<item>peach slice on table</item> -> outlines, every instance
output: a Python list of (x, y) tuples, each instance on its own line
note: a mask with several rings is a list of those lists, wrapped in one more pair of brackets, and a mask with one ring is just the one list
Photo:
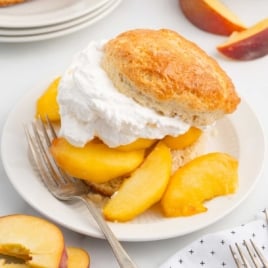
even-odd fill
[(142, 213), (154, 204), (159, 201), (167, 186), (170, 177), (172, 160), (170, 150), (163, 142), (159, 142), (146, 158), (141, 166), (134, 171), (129, 178), (126, 179), (121, 186), (116, 194), (112, 196), (110, 200), (106, 204), (103, 209), (103, 215), (107, 220), (124, 222), (132, 219)]
[(4, 260), (0, 259), (0, 267), (3, 268), (31, 268), (31, 266), (27, 265), (28, 264), (18, 263), (11, 263), (7, 262)]
[(183, 149), (191, 145), (198, 140), (199, 137), (201, 136), (202, 132), (200, 129), (193, 127), (191, 127), (187, 132), (183, 134), (176, 137), (170, 136), (169, 135), (164, 138), (163, 141), (169, 148), (174, 149), (179, 149), (177, 150)]
[[(43, 219), (34, 216), (19, 214), (14, 214), (0, 217), (0, 254), (18, 258), (24, 260), (27, 267), (58, 267), (62, 268), (67, 267), (67, 258), (63, 234), (57, 226)], [(18, 267), (23, 267), (23, 264), (18, 264)]]
[(58, 86), (60, 81), (60, 77), (57, 77), (56, 79), (52, 81), (48, 87), (38, 99), (36, 105), (36, 116), (40, 116), (41, 119), (45, 121), (47, 115), (49, 118), (52, 122), (56, 122), (60, 121), (59, 107), (57, 102)]
[(217, 153), (210, 153), (198, 157), (189, 162), (175, 172), (175, 173), (171, 178), (166, 191), (163, 196), (161, 201), (161, 205), (164, 215), (168, 217), (188, 216), (206, 211), (208, 209), (204, 206), (203, 202), (218, 196), (234, 193), (237, 188), (238, 182), (238, 161), (228, 154), (215, 152)]
[(137, 168), (141, 164), (144, 159), (145, 154), (145, 150), (125, 151), (121, 151), (110, 148), (106, 145), (100, 142), (93, 141), (88, 143), (83, 148), (76, 147), (67, 142), (64, 138), (58, 138), (53, 140), (50, 151), (58, 165), (67, 173), (74, 177), (90, 181), (96, 183), (102, 183), (121, 176), (128, 174)]
[(90, 264), (90, 257), (88, 253), (83, 249), (75, 247), (67, 247), (68, 263), (68, 264), (67, 268), (89, 268)]
[(268, 54), (268, 18), (259, 22), (246, 30), (241, 32), (237, 32), (233, 33), (227, 41), (221, 45), (217, 46), (217, 50), (226, 56), (233, 59), (242, 60), (251, 60), (262, 57)]
[(186, 18), (193, 24), (199, 28), (205, 31), (216, 34), (221, 35), (229, 36), (232, 32), (237, 31), (241, 31), (246, 29), (246, 27), (240, 19), (227, 7), (218, 0), (178, 0), (182, 11)]

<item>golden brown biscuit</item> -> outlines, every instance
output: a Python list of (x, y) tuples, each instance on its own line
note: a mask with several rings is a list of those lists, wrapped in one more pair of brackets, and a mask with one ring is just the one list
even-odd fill
[(19, 3), (25, 2), (25, 0), (0, 0), (0, 6), (4, 6), (11, 5)]
[(145, 106), (149, 107), (167, 116), (178, 116), (183, 120), (194, 126), (200, 126), (210, 124), (227, 113), (233, 112), (239, 103), (240, 99), (235, 91), (234, 86), (231, 80), (214, 59), (210, 57), (200, 48), (195, 44), (187, 40), (177, 33), (173, 31), (165, 29), (158, 30), (142, 29), (136, 29), (121, 34), (115, 38), (106, 43), (102, 65), (105, 70), (117, 89), (123, 93), (133, 98), (138, 102)]

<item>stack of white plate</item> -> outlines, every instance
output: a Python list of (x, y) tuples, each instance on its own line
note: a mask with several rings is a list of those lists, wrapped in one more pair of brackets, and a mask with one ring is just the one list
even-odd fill
[(48, 39), (68, 34), (77, 31), (90, 25), (96, 22), (104, 17), (116, 8), (122, 0), (63, 0), (59, 1), (53, 0), (29, 0), (24, 3), (2, 8), (0, 8), (0, 42), (27, 42)]

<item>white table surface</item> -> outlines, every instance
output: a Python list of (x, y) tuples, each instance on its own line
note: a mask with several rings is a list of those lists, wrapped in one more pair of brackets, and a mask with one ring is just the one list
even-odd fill
[[(190, 24), (181, 13), (178, 6), (177, 0), (124, 0), (120, 6), (112, 13), (97, 23), (85, 29), (67, 36), (45, 41), (28, 43), (4, 43), (0, 44), (0, 124), (1, 130), (10, 111), (25, 93), (40, 81), (46, 79), (50, 81), (52, 77), (63, 72), (70, 62), (74, 53), (85, 47), (90, 40), (108, 38), (112, 37), (123, 31), (133, 28), (169, 28), (177, 31), (189, 39), (200, 45), (207, 53), (216, 58), (232, 79), (239, 93), (250, 105), (257, 115), (263, 127), (266, 139), (268, 135), (268, 120), (266, 115), (268, 108), (268, 56), (253, 61), (243, 62), (228, 60), (217, 53), (215, 46), (224, 41), (225, 37), (218, 36), (203, 32)], [(180, 237), (160, 241), (146, 242), (123, 242), (124, 246), (135, 261), (139, 267), (151, 268), (157, 267), (172, 254), (203, 234), (212, 232), (234, 226), (252, 219), (256, 213), (268, 205), (268, 168), (266, 155), (263, 171), (255, 188), (244, 202), (230, 214), (216, 223), (194, 233)], [(118, 267), (109, 247), (106, 241), (85, 236), (62, 228), (68, 245), (74, 245), (84, 247), (91, 254), (91, 267)], [(24, 213), (42, 216), (27, 204), (16, 192), (10, 183), (1, 163), (0, 168), (0, 215), (16, 213)], [(266, 0), (242, 0), (238, 1), (224, 0), (228, 5), (249, 25), (267, 16), (268, 4)]]

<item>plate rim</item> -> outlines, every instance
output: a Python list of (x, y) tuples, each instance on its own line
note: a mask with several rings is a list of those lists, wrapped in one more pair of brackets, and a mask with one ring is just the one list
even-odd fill
[(52, 32), (64, 30), (85, 22), (89, 20), (93, 19), (98, 16), (103, 12), (113, 7), (118, 1), (119, 0), (110, 0), (110, 1), (106, 3), (97, 9), (89, 13), (79, 17), (62, 23), (58, 23), (58, 24), (41, 27), (25, 28), (15, 29), (17, 28), (11, 29), (5, 29), (0, 27), (0, 37), (16, 37), (20, 38), (20, 37), (36, 35), (43, 34), (47, 34)]
[[(27, 16), (21, 16), (26, 18), (23, 23), (23, 18), (20, 22), (20, 19), (14, 20), (14, 16), (6, 15), (0, 13), (0, 22), (1, 20), (0, 28), (29, 28), (47, 26), (55, 24), (63, 23), (67, 21), (72, 20), (89, 13), (100, 7), (111, 0), (94, 0), (94, 4), (90, 3), (90, 1), (82, 0), (78, 1), (73, 1), (73, 5), (67, 7), (61, 12), (61, 16), (56, 12), (50, 12), (46, 13), (47, 18), (43, 18), (43, 22), (39, 20), (43, 17), (38, 13), (37, 15)], [(85, 8), (77, 10), (74, 6), (79, 4), (79, 2), (83, 2), (89, 5)], [(29, 20), (29, 17), (36, 20), (33, 22)], [(54, 19), (51, 18), (51, 14), (53, 17), (53, 13), (54, 13)], [(31, 5), (31, 3), (27, 3), (27, 5)]]
[(110, 5), (101, 12), (92, 18), (88, 20), (86, 20), (86, 19), (81, 22), (69, 27), (59, 30), (49, 32), (41, 34), (32, 35), (14, 36), (1, 36), (0, 34), (0, 42), (11, 43), (16, 43), (33, 42), (51, 39), (67, 35), (76, 32), (85, 28), (91, 25), (92, 25), (102, 19), (116, 9), (121, 2), (123, 0), (110, 0), (114, 2)]
[[(163, 222), (158, 222), (146, 224), (134, 223), (108, 223), (120, 241), (131, 241), (135, 242), (142, 241), (151, 241), (167, 239), (177, 237), (197, 231), (206, 227), (225, 217), (226, 215), (230, 213), (243, 202), (254, 188), (260, 177), (264, 165), (265, 147), (266, 147), (264, 133), (262, 126), (258, 118), (252, 109), (246, 101), (242, 99), (237, 111), (232, 115), (226, 117), (229, 121), (236, 120), (239, 115), (240, 109), (245, 110), (249, 113), (254, 121), (253, 121), (258, 128), (257, 133), (259, 137), (258, 141), (259, 145), (262, 145), (259, 152), (259, 158), (261, 161), (254, 171), (254, 178), (252, 178), (252, 183), (233, 205), (212, 219), (206, 222), (192, 226), (184, 231), (179, 230), (175, 232), (173, 228), (171, 228), (160, 234), (155, 232), (162, 228)], [(72, 225), (72, 223), (64, 222), (64, 220), (58, 218), (49, 212), (41, 209), (39, 204), (33, 204), (31, 201), (14, 182), (14, 172), (11, 167), (6, 153), (9, 149), (7, 144), (9, 128), (14, 122), (12, 121), (20, 107), (30, 99), (34, 100), (34, 96), (37, 96), (37, 87), (34, 87), (34, 89), (27, 92), (17, 103), (10, 112), (7, 118), (3, 128), (1, 140), (1, 153), (3, 165), (5, 171), (8, 179), (19, 195), (32, 207), (46, 217), (60, 225), (70, 230), (86, 235), (97, 238), (104, 238), (103, 236), (94, 224), (90, 226), (92, 230), (82, 230), (78, 227)], [(182, 218), (173, 218), (168, 219), (169, 223), (175, 224)], [(150, 226), (154, 228), (146, 228), (146, 235), (144, 235), (144, 226)], [(132, 230), (130, 234), (128, 229), (127, 231), (126, 225)], [(51, 79), (43, 83), (48, 84)], [(199, 214), (192, 217), (198, 217), (201, 215)], [(240, 118), (240, 124), (243, 124), (242, 120)], [(63, 205), (59, 200), (60, 206)], [(34, 118), (29, 118), (27, 119), (31, 120)], [(39, 87), (41, 87), (41, 81)], [(40, 95), (41, 90), (39, 90)]]

